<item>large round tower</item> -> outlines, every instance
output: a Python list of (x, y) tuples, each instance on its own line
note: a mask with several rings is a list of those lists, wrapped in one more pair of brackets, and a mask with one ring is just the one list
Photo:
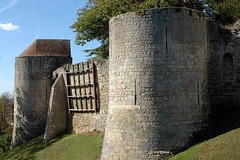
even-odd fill
[(15, 81), (14, 104), (14, 127), (13, 134), (12, 147), (16, 147), (21, 144), (43, 134), (45, 129), (48, 107), (49, 101), (49, 97), (52, 84), (52, 72), (61, 66), (68, 63), (72, 63), (71, 53), (70, 48), (70, 40), (48, 40), (38, 39), (33, 42), (22, 54), (15, 59)]
[(157, 9), (127, 13), (112, 18), (109, 25), (110, 33), (109, 80), (109, 113), (105, 132), (102, 156), (102, 160), (119, 159), (158, 159), (164, 156), (165, 151), (177, 151), (182, 148), (188, 146), (195, 134), (202, 130), (206, 125), (207, 110), (205, 110), (207, 102), (205, 94), (206, 94), (207, 64), (207, 30), (205, 16), (201, 13), (190, 9), (174, 8), (161, 8)]

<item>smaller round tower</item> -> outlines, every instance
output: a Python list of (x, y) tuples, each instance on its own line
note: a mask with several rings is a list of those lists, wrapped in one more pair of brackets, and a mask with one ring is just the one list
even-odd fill
[(13, 132), (12, 147), (14, 148), (44, 133), (46, 122), (49, 101), (49, 97), (52, 84), (52, 72), (58, 68), (65, 64), (72, 63), (71, 53), (70, 48), (70, 40), (57, 40), (41, 39), (37, 39), (19, 56), (15, 60), (15, 80), (14, 103), (14, 127)]

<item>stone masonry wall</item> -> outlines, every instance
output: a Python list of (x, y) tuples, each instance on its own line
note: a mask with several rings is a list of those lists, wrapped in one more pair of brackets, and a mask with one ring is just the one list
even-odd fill
[(19, 56), (15, 60), (15, 79), (14, 102), (14, 124), (12, 146), (13, 148), (18, 146), (40, 135), (44, 134), (44, 131), (46, 123), (49, 100), (50, 92), (52, 84), (52, 72), (65, 64), (72, 62), (70, 47), (70, 40), (42, 40), (40, 39), (35, 41)]
[(209, 21), (209, 29), (208, 34), (209, 40), (208, 69), (208, 86), (209, 100), (211, 108), (211, 127), (213, 134), (220, 134), (235, 128), (240, 127), (240, 64), (240, 37), (232, 33), (231, 31), (219, 26), (213, 22)]
[(66, 120), (67, 104), (66, 87), (64, 82), (63, 75), (60, 75), (54, 83), (52, 87), (51, 86), (51, 91), (49, 103), (47, 119), (44, 136), (44, 138), (43, 142), (46, 143), (57, 135), (61, 133), (64, 133), (66, 128)]
[(190, 145), (191, 141), (195, 134), (207, 127), (207, 120), (208, 115), (207, 106), (206, 90), (207, 70), (207, 26), (205, 18), (203, 14), (192, 10), (177, 8), (163, 8), (158, 9), (127, 13), (115, 17), (110, 20), (110, 37), (109, 78), (109, 111), (105, 133), (102, 155), (102, 160), (121, 159), (161, 159), (169, 151), (176, 152)]
[[(108, 73), (108, 61), (106, 60), (94, 60), (94, 61), (96, 68), (96, 77), (97, 87), (96, 85), (97, 93), (97, 112), (91, 111), (71, 111), (70, 114), (67, 114), (67, 129), (66, 127), (67, 132), (76, 133), (81, 133), (90, 132), (94, 130), (104, 132), (105, 127), (106, 125), (106, 121), (108, 106), (108, 84), (109, 80)], [(64, 72), (67, 66), (63, 66), (65, 67), (60, 68), (54, 72), (54, 76), (58, 75)], [(80, 63), (72, 66), (68, 66), (68, 68), (76, 67), (80, 65), (81, 67), (82, 63)], [(83, 62), (83, 64), (86, 68), (88, 62)], [(84, 104), (84, 100), (82, 103), (83, 104), (83, 108), (85, 108)], [(80, 79), (81, 83), (82, 85), (82, 79)], [(76, 103), (72, 104), (76, 106)], [(93, 100), (92, 103), (94, 103)], [(72, 80), (71, 83), (73, 82)]]
[(15, 81), (14, 118), (13, 147), (15, 147), (32, 139), (44, 133), (46, 123), (50, 92), (52, 84), (52, 79), (51, 75), (54, 70), (62, 65), (67, 63), (71, 63), (71, 58), (59, 57), (22, 57), (16, 58), (15, 65)]

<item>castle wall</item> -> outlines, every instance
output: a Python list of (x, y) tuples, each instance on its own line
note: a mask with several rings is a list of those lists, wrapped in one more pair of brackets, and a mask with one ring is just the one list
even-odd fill
[[(72, 59), (70, 56), (70, 44), (68, 40), (37, 40), (18, 57), (15, 60), (15, 80), (14, 103), (14, 125), (13, 134), (12, 147), (16, 147), (44, 133), (46, 123), (48, 107), (49, 103), (50, 90), (52, 85), (52, 72), (64, 64), (71, 63)], [(59, 55), (63, 52), (62, 56)]]
[(235, 128), (240, 127), (240, 64), (240, 38), (234, 34), (229, 30), (225, 29), (210, 21), (209, 24), (209, 33), (208, 31), (209, 43), (208, 66), (208, 86), (209, 100), (211, 108), (211, 128), (215, 134), (220, 134)]
[(104, 132), (104, 131), (106, 124), (106, 120), (108, 105), (108, 81), (109, 83), (108, 76), (108, 61), (104, 61), (99, 60), (101, 61), (94, 61), (94, 62), (96, 66), (96, 71), (97, 91), (97, 95), (98, 109), (97, 113), (93, 112), (73, 112), (68, 116), (67, 123), (67, 130), (68, 132), (77, 133), (83, 133), (90, 132), (94, 130)]
[[(83, 133), (90, 132), (94, 130), (104, 132), (106, 124), (106, 118), (108, 106), (108, 84), (109, 80), (108, 73), (108, 60), (96, 60), (94, 61), (96, 68), (96, 74), (95, 72), (96, 80), (97, 108), (97, 112), (93, 111), (71, 111), (70, 114), (67, 114), (67, 126), (66, 131), (72, 133)], [(88, 73), (85, 73), (85, 78), (82, 77), (84, 73), (80, 72), (75, 72), (76, 73), (69, 75), (68, 80), (68, 85), (80, 84), (80, 87), (75, 89), (76, 88), (69, 89), (69, 94), (79, 96), (83, 96), (86, 89), (86, 95), (92, 94), (93, 94), (93, 90), (92, 86), (88, 86), (88, 89), (83, 86), (84, 82), (87, 83), (88, 79)], [(86, 104), (85, 103), (86, 98), (82, 98), (77, 100), (78, 101), (70, 102), (74, 109), (80, 108), (85, 109), (90, 107), (90, 99), (93, 107), (94, 104), (93, 99), (88, 98)], [(86, 64), (91, 62), (86, 61), (81, 63), (70, 66), (65, 66), (56, 70), (53, 76), (59, 75), (62, 73), (66, 72), (66, 68), (70, 68), (71, 71), (74, 67), (76, 71), (76, 68), (82, 66), (86, 69), (88, 64)], [(89, 76), (90, 78), (90, 83), (92, 83), (92, 70)], [(86, 106), (87, 103), (87, 107)]]
[(48, 113), (47, 117), (47, 121), (44, 135), (44, 139), (43, 142), (46, 143), (57, 135), (61, 133), (64, 133), (66, 128), (66, 120), (67, 104), (66, 87), (64, 82), (63, 75), (60, 75), (54, 83), (52, 87), (51, 86), (51, 91), (49, 103)]
[[(94, 60), (96, 67), (96, 78), (97, 110), (94, 109), (93, 69), (89, 67), (90, 61), (71, 65), (70, 44), (68, 40), (37, 40), (16, 59), (15, 70), (14, 117), (14, 125), (12, 147), (16, 147), (21, 144), (43, 134), (45, 128), (49, 103), (50, 91), (54, 77), (59, 83), (53, 86), (53, 92), (57, 97), (52, 96), (53, 100), (50, 114), (48, 133), (50, 138), (65, 130), (72, 133), (83, 133), (97, 130), (105, 133), (102, 155), (102, 159), (159, 159), (168, 157), (173, 152), (178, 152), (195, 143), (197, 139), (201, 139), (203, 134), (209, 136), (215, 132), (222, 133), (240, 126), (240, 40), (238, 36), (210, 21), (207, 21), (202, 13), (190, 9), (174, 8), (155, 9), (128, 13), (111, 18), (109, 26), (110, 30), (110, 55), (109, 60)], [(64, 91), (76, 99), (70, 102), (71, 111), (67, 110), (68, 105), (66, 103), (67, 96)], [(63, 110), (55, 110), (56, 105)], [(68, 89), (64, 88), (67, 80)], [(67, 71), (70, 76), (65, 76)], [(69, 77), (65, 79), (61, 77)]]
[(206, 94), (207, 66), (207, 29), (205, 17), (200, 13), (192, 10), (176, 8), (163, 8), (158, 9), (127, 13), (115, 17), (110, 20), (110, 37), (109, 78), (109, 113), (108, 115), (102, 154), (102, 159), (158, 159), (168, 155), (169, 151), (178, 151), (190, 145), (191, 141), (195, 134), (203, 129), (207, 126), (206, 120), (208, 112), (205, 108), (207, 104)]

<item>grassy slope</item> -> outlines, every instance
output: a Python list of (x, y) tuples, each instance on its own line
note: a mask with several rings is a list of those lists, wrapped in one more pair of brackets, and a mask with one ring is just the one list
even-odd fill
[[(61, 135), (52, 140), (46, 144), (42, 144), (42, 136), (35, 139), (20, 146), (1, 155), (0, 154), (0, 159), (2, 160), (9, 159), (7, 160), (16, 159), (21, 160), (25, 159), (29, 160), (33, 159), (40, 160), (51, 160), (55, 159), (62, 160), (75, 160), (79, 159), (84, 160), (94, 160), (100, 155), (102, 147), (103, 139), (103, 135), (99, 135), (81, 134), (79, 135), (74, 134), (70, 135)], [(216, 160), (236, 160), (240, 159), (240, 128), (234, 130), (210, 140), (206, 141), (202, 143), (192, 147), (186, 151), (175, 156), (172, 160), (203, 160), (207, 159)]]
[(103, 140), (103, 136), (102, 134), (98, 135), (82, 134), (76, 135), (78, 134), (74, 134), (70, 135), (61, 135), (52, 140), (48, 143), (46, 144), (42, 144), (43, 137), (41, 136), (16, 148), (7, 152), (2, 155), (0, 155), (0, 159), (6, 160), (16, 159), (21, 160), (25, 159), (30, 160), (34, 159), (37, 160), (52, 160), (56, 159), (61, 160), (75, 160), (79, 159), (86, 160), (94, 160), (100, 155), (102, 148)]
[(240, 128), (234, 130), (219, 136), (213, 139), (204, 142), (194, 146), (184, 152), (179, 154), (170, 160), (209, 160), (207, 159), (214, 160), (239, 160), (240, 158)]

